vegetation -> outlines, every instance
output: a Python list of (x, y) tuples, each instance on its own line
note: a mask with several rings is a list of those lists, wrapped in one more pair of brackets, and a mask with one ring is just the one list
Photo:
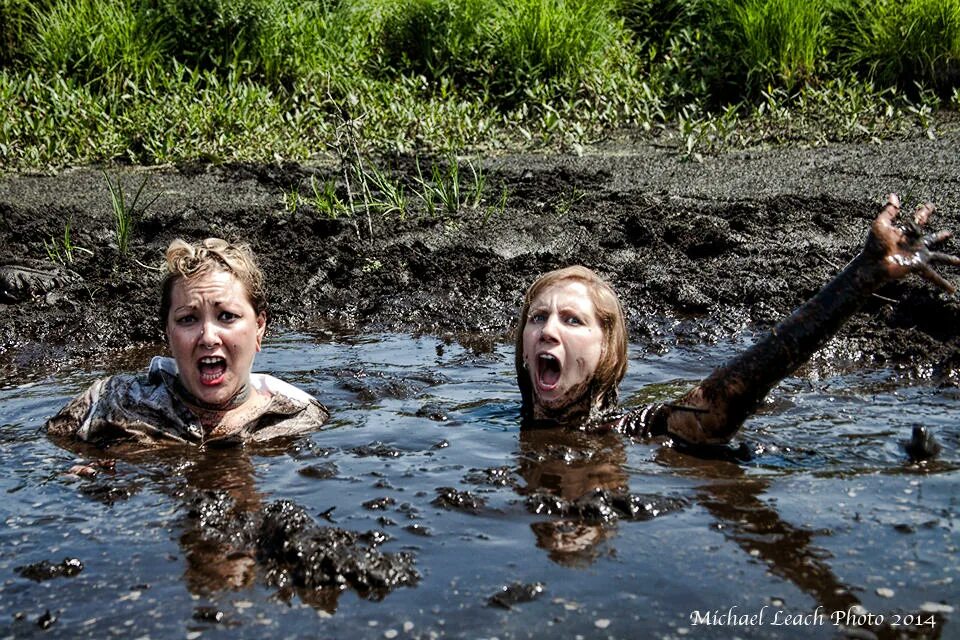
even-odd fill
[[(407, 0), (0, 0), (0, 168), (31, 168), (116, 160), (149, 164), (198, 159), (212, 161), (335, 158), (353, 178), (358, 191), (340, 194), (328, 184), (309, 185), (317, 209), (336, 216), (362, 202), (369, 213), (372, 187), (379, 205), (402, 217), (409, 197), (402, 186), (359, 161), (371, 151), (442, 156), (464, 150), (546, 145), (573, 150), (615, 129), (633, 128), (674, 139), (680, 152), (692, 156), (724, 146), (800, 140), (811, 142), (880, 138), (930, 128), (934, 111), (960, 108), (960, 0)], [(447, 211), (464, 196), (439, 187), (452, 181), (435, 166), (430, 177), (408, 187)]]
[(137, 205), (148, 180), (147, 176), (143, 179), (132, 200), (128, 203), (122, 183), (120, 179), (112, 180), (105, 170), (103, 174), (110, 196), (112, 209), (115, 225), (114, 236), (120, 256), (126, 256), (129, 251), (131, 234), (139, 216), (144, 213), (159, 197), (159, 193), (138, 211)]

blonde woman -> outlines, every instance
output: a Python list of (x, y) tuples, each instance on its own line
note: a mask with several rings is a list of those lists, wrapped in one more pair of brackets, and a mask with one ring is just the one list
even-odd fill
[(90, 442), (129, 440), (145, 443), (188, 443), (197, 444), (257, 441), (318, 429), (330, 417), (326, 408), (307, 393), (271, 376), (251, 373), (254, 358), (260, 350), (267, 323), (267, 301), (262, 274), (249, 247), (210, 237), (197, 245), (174, 239), (166, 251), (167, 272), (161, 288), (160, 315), (172, 357), (154, 357), (147, 372), (135, 375), (121, 374), (99, 380), (47, 422), (46, 429), (52, 435), (71, 435)]

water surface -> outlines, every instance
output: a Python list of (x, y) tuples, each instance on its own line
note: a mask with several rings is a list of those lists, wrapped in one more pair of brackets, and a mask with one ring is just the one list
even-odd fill
[[(653, 637), (832, 638), (844, 632), (844, 622), (886, 637), (959, 637), (954, 606), (960, 599), (957, 553), (960, 398), (956, 390), (900, 381), (888, 369), (790, 378), (777, 388), (738, 438), (752, 454), (750, 461), (700, 460), (657, 442), (555, 433), (520, 433), (510, 345), (399, 335), (366, 335), (319, 339), (287, 332), (268, 340), (255, 368), (294, 383), (320, 398), (334, 412), (331, 427), (283, 448), (252, 452), (179, 451), (121, 458), (114, 473), (83, 480), (64, 472), (92, 456), (58, 447), (37, 430), (46, 418), (105, 371), (82, 371), (25, 383), (10, 379), (0, 391), (0, 492), (0, 637), (260, 637), (402, 638)], [(319, 522), (358, 532), (381, 531), (389, 537), (380, 550), (413, 554), (421, 581), (375, 598), (347, 589), (338, 594), (278, 593), (251, 558), (222, 556), (191, 529), (189, 494), (192, 489), (226, 491), (251, 511), (280, 498), (302, 505)], [(744, 345), (724, 344), (657, 355), (634, 353), (622, 393), (627, 404), (674, 396)], [(537, 492), (574, 500), (599, 488), (665, 500), (669, 507), (641, 519), (562, 518), (533, 512), (527, 497)], [(911, 464), (900, 443), (918, 423), (932, 428), (943, 448), (938, 460)], [(74, 576), (35, 582), (14, 571), (18, 566), (80, 558), (85, 569)], [(507, 608), (490, 604), (491, 598), (513, 583), (543, 586), (538, 596)], [(477, 513), (435, 504), (446, 487), (485, 501)], [(150, 353), (123, 359), (121, 368), (145, 366)], [(210, 610), (223, 614), (218, 623), (203, 615)]]

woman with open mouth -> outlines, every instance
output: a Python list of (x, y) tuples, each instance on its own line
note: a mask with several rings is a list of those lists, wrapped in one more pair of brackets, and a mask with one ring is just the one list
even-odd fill
[(697, 445), (723, 444), (729, 441), (773, 386), (803, 363), (826, 342), (869, 296), (886, 283), (915, 273), (952, 294), (956, 289), (932, 267), (938, 264), (960, 265), (960, 258), (932, 250), (952, 235), (947, 231), (923, 235), (921, 229), (935, 208), (930, 204), (919, 205), (912, 220), (896, 225), (900, 210), (899, 198), (893, 193), (871, 227), (862, 251), (814, 296), (750, 348), (722, 366), (677, 401), (651, 405), (629, 412), (618, 411), (618, 386), (627, 368), (627, 339), (623, 308), (610, 286), (586, 267), (575, 266), (546, 273), (536, 280), (526, 293), (516, 339), (515, 363), (521, 395), (524, 426), (569, 426), (589, 430), (616, 430), (632, 435), (667, 435), (682, 443)]
[(309, 394), (272, 376), (251, 373), (255, 355), (260, 351), (267, 324), (267, 298), (262, 274), (249, 247), (211, 238), (193, 246), (182, 240), (173, 240), (166, 252), (167, 273), (161, 289), (160, 315), (172, 357), (154, 357), (146, 373), (134, 375), (122, 374), (99, 380), (47, 422), (47, 432), (53, 435), (71, 435), (90, 442), (129, 440), (145, 443), (231, 444), (292, 435), (318, 428), (329, 418), (328, 410)]

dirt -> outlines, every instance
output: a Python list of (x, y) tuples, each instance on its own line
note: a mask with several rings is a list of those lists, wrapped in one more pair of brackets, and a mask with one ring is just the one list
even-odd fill
[[(606, 276), (620, 293), (628, 313), (632, 341), (649, 351), (663, 351), (678, 343), (704, 343), (769, 326), (811, 295), (856, 253), (885, 193), (897, 191), (908, 205), (931, 199), (939, 208), (932, 228), (960, 228), (960, 133), (941, 137), (812, 148), (765, 148), (707, 156), (700, 162), (687, 161), (673, 148), (623, 138), (585, 149), (582, 155), (532, 154), (470, 158), (485, 180), (485, 202), (454, 215), (429, 216), (414, 203), (402, 221), (398, 215), (329, 219), (304, 200), (292, 211), (289, 193), (310, 193), (310, 180), (337, 180), (341, 172), (331, 165), (203, 165), (105, 168), (111, 180), (120, 180), (129, 204), (142, 184), (128, 252), (118, 250), (108, 185), (101, 167), (82, 167), (46, 174), (0, 175), (0, 376), (22, 381), (80, 363), (118, 363), (126, 353), (163, 344), (157, 313), (159, 272), (163, 251), (171, 239), (219, 236), (251, 243), (267, 276), (273, 325), (321, 337), (344, 332), (393, 331), (444, 335), (481, 350), (510, 336), (525, 287), (542, 271), (582, 262)], [(891, 365), (908, 375), (936, 375), (948, 383), (956, 382), (959, 303), (915, 277), (884, 288), (810, 366)], [(389, 169), (411, 189), (416, 168), (412, 159), (391, 160)], [(58, 263), (48, 248), (62, 242), (69, 221), (73, 254)], [(957, 269), (944, 269), (947, 277), (960, 282)], [(470, 175), (464, 158), (460, 176)], [(960, 250), (952, 239), (945, 250)], [(347, 198), (342, 179), (337, 192)], [(505, 207), (496, 203), (505, 191)]]

